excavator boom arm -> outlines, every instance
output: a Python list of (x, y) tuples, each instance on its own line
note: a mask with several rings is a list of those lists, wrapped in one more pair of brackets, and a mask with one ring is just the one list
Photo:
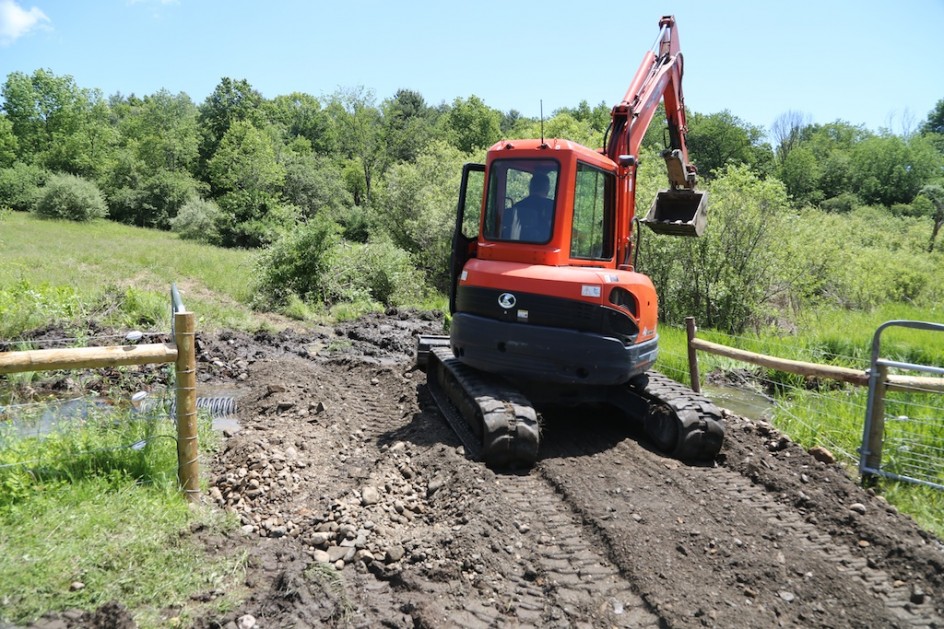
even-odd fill
[(680, 51), (678, 34), (673, 16), (664, 16), (660, 21), (660, 36), (654, 50), (647, 51), (622, 101), (612, 109), (612, 133), (606, 152), (609, 158), (619, 163), (621, 156), (629, 155), (637, 157), (645, 134), (656, 112), (659, 101), (664, 101), (669, 137), (667, 160), (671, 160), (669, 171), (670, 186), (674, 189), (684, 188), (693, 189), (695, 182), (695, 167), (689, 164), (685, 135), (687, 130), (682, 91), (683, 57)]

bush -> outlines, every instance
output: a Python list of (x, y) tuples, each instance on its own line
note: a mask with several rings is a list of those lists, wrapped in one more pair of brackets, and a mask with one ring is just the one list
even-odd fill
[(162, 170), (146, 179), (135, 187), (120, 188), (109, 195), (109, 216), (114, 220), (142, 227), (170, 228), (172, 220), (186, 203), (199, 195), (202, 185), (185, 172)]
[(262, 252), (256, 264), (256, 280), (260, 305), (273, 306), (285, 306), (293, 294), (308, 303), (323, 302), (325, 295), (324, 285), (329, 272), (327, 253), (340, 241), (339, 226), (326, 218), (316, 217), (312, 222), (299, 226)]
[(820, 204), (820, 208), (826, 212), (837, 213), (848, 213), (852, 211), (857, 207), (861, 205), (861, 200), (853, 193), (849, 192), (845, 192), (833, 197), (825, 200)]
[(325, 279), (324, 288), (325, 299), (329, 303), (369, 301), (377, 302), (385, 306), (396, 306), (414, 302), (424, 297), (425, 277), (421, 270), (416, 269), (410, 255), (390, 242), (364, 243), (339, 242), (329, 251), (326, 262), (331, 271)]
[(179, 234), (181, 238), (211, 244), (219, 244), (220, 238), (217, 225), (221, 212), (219, 207), (212, 201), (199, 198), (193, 198), (182, 206), (176, 216), (170, 220), (170, 227), (175, 233)]
[(59, 218), (77, 221), (86, 221), (105, 217), (107, 213), (107, 207), (102, 194), (94, 183), (77, 176), (66, 174), (55, 174), (50, 176), (40, 195), (35, 207), (35, 212), (40, 216), (47, 218)]
[(40, 189), (49, 173), (40, 167), (17, 162), (12, 167), (0, 169), (0, 204), (17, 211), (29, 211), (33, 209), (40, 193)]

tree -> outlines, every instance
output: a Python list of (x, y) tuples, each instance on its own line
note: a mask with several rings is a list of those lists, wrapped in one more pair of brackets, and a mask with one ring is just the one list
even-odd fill
[(884, 135), (866, 138), (852, 149), (851, 164), (856, 192), (864, 202), (881, 204), (887, 207), (897, 203), (910, 203), (924, 184), (940, 172), (941, 156), (923, 136), (916, 136), (907, 141), (895, 135)]
[(816, 158), (811, 150), (805, 146), (801, 145), (789, 151), (780, 168), (780, 178), (786, 187), (787, 191), (797, 204), (804, 204), (818, 202), (821, 198), (822, 194), (819, 190), (820, 173)]
[[(784, 186), (774, 178), (761, 179), (745, 165), (728, 165), (708, 184), (711, 206), (710, 228), (702, 238), (684, 239), (661, 236), (647, 237), (639, 253), (639, 268), (651, 277), (660, 295), (660, 317), (667, 322), (680, 323), (685, 316), (695, 315), (702, 325), (737, 333), (758, 319), (773, 302), (800, 283), (808, 284), (818, 278), (819, 262), (791, 250), (791, 230), (804, 228), (791, 214)], [(661, 173), (652, 174), (651, 165), (639, 183), (640, 205), (644, 207), (661, 183)]]
[(18, 141), (13, 132), (13, 125), (5, 115), (0, 115), (0, 168), (11, 166), (16, 159)]
[(300, 208), (304, 217), (311, 218), (321, 213), (325, 213), (336, 222), (343, 223), (345, 216), (351, 213), (354, 203), (353, 196), (345, 187), (341, 168), (332, 159), (312, 154), (291, 156), (284, 162), (285, 174), (283, 197), (286, 201)]
[(282, 221), (280, 195), (285, 178), (284, 168), (278, 163), (270, 135), (258, 130), (250, 121), (236, 121), (229, 128), (207, 166), (212, 186), (220, 196), (217, 201), (222, 211), (220, 230), (222, 243), (227, 246), (257, 246), (270, 242)]
[(206, 165), (213, 157), (224, 136), (233, 124), (239, 121), (262, 122), (259, 110), (264, 98), (244, 79), (235, 81), (224, 76), (211, 95), (199, 106), (198, 124), (202, 135), (199, 148), (199, 153), (202, 164)]
[(97, 178), (107, 170), (117, 138), (110, 122), (110, 111), (107, 103), (98, 90), (84, 90), (78, 87), (71, 76), (57, 76), (48, 70), (39, 69), (29, 76), (19, 72), (10, 73), (3, 87), (3, 109), (17, 139), (19, 161), (38, 164), (48, 169)]
[(267, 120), (283, 130), (285, 142), (289, 142), (295, 138), (305, 138), (310, 143), (311, 149), (318, 154), (329, 155), (337, 151), (338, 139), (330, 118), (317, 98), (301, 92), (294, 92), (290, 94), (278, 96), (262, 105)]
[(936, 104), (933, 109), (929, 112), (927, 117), (921, 128), (921, 133), (932, 133), (944, 135), (944, 99), (940, 99)]
[(689, 130), (686, 138), (692, 162), (698, 167), (699, 173), (710, 178), (716, 176), (728, 164), (745, 164), (759, 174), (764, 174), (769, 170), (773, 157), (771, 148), (762, 142), (764, 135), (763, 129), (744, 122), (727, 110), (709, 115), (694, 113), (688, 117)]
[(434, 134), (433, 121), (433, 111), (418, 92), (400, 88), (392, 98), (384, 101), (381, 107), (383, 114), (385, 141), (389, 155), (393, 161), (414, 161), (432, 139)]
[(412, 254), (419, 267), (427, 273), (433, 283), (442, 291), (448, 287), (451, 238), (455, 217), (456, 198), (463, 163), (471, 158), (444, 141), (433, 141), (414, 163), (400, 163), (392, 166), (386, 178), (381, 204), (387, 210), (378, 218), (396, 245)]
[(944, 224), (944, 187), (938, 184), (929, 184), (922, 187), (916, 200), (927, 200), (927, 205), (929, 209), (928, 213), (933, 222), (932, 232), (929, 243), (928, 249), (928, 253), (934, 252), (933, 251), (939, 231)]
[(501, 138), (501, 113), (486, 106), (479, 97), (472, 95), (468, 99), (456, 98), (444, 117), (445, 127), (451, 143), (461, 152), (468, 153), (487, 148)]
[(788, 110), (780, 115), (773, 123), (771, 130), (775, 146), (776, 155), (781, 166), (785, 163), (791, 151), (797, 146), (801, 139), (802, 130), (810, 124), (810, 118), (808, 114), (793, 110)]
[[(362, 171), (364, 186), (364, 204), (370, 204), (374, 178), (381, 175), (389, 162), (389, 158), (383, 138), (383, 123), (381, 111), (374, 105), (375, 99), (373, 92), (362, 87), (339, 91), (332, 97), (328, 110), (336, 127), (342, 154), (348, 159), (357, 163)], [(358, 201), (358, 195), (353, 191)]]

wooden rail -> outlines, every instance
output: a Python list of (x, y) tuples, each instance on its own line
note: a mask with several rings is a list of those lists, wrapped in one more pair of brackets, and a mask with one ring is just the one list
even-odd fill
[(17, 351), (0, 353), (0, 374), (65, 369), (91, 369), (133, 365), (175, 363), (178, 475), (181, 488), (188, 500), (194, 501), (199, 498), (199, 474), (197, 428), (195, 337), (195, 317), (193, 312), (174, 311), (174, 343)]
[[(738, 349), (700, 339), (695, 336), (697, 330), (692, 317), (686, 319), (688, 335), (690, 376), (692, 389), (700, 393), (699, 373), (695, 349), (769, 368), (804, 376), (826, 378), (866, 387), (869, 385), (869, 372), (854, 369), (785, 359)], [(935, 392), (944, 392), (944, 378), (892, 375), (888, 375), (885, 383), (886, 391), (903, 391), (919, 389)]]

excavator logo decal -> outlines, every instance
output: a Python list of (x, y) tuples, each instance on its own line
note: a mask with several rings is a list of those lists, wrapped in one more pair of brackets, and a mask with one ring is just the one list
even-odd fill
[(513, 294), (509, 293), (502, 293), (498, 298), (498, 302), (499, 306), (506, 310), (511, 310), (516, 304), (516, 298)]

